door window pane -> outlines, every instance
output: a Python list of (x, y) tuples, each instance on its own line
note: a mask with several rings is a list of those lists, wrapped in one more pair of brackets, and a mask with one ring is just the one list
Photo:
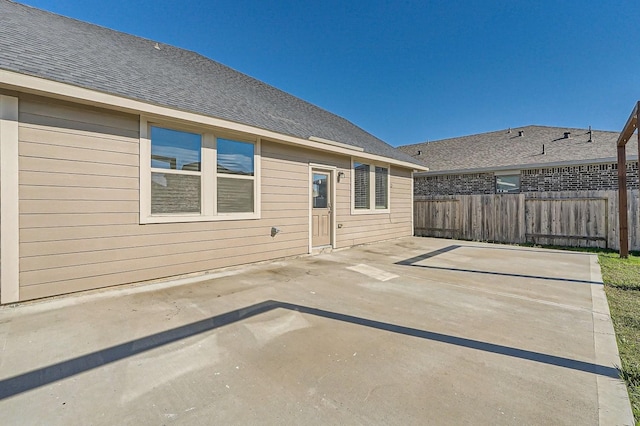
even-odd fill
[(197, 134), (174, 130), (151, 126), (151, 167), (156, 168), (180, 170), (201, 171), (201, 135)]
[(250, 213), (254, 211), (254, 181), (249, 179), (227, 178), (217, 178), (217, 198), (218, 212), (223, 213)]
[(151, 214), (184, 213), (200, 213), (201, 209), (200, 203), (201, 187), (201, 180), (200, 176), (171, 173), (157, 173), (153, 172), (151, 175)]
[(313, 193), (313, 208), (328, 208), (328, 176), (325, 174), (313, 174), (313, 185), (312, 189)]

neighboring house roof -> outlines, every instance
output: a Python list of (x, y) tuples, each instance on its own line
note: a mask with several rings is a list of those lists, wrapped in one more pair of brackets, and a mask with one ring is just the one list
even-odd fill
[(416, 164), (421, 163), (399, 151), (345, 119), (194, 52), (134, 36), (5, 0), (0, 0), (0, 69), (16, 72), (175, 109), (223, 119), (303, 139), (322, 138), (362, 148), (365, 152)]
[[(511, 129), (403, 146), (396, 149), (422, 161), (430, 170), (427, 174), (445, 174), (442, 172), (463, 172), (506, 169), (517, 169), (550, 166), (562, 164), (600, 162), (605, 159), (615, 159), (617, 155), (616, 144), (619, 132), (593, 130), (590, 138), (588, 129), (536, 126), (532, 125)], [(638, 158), (637, 138), (633, 138), (627, 145), (627, 158)], [(565, 132), (570, 132), (570, 136), (565, 139)]]

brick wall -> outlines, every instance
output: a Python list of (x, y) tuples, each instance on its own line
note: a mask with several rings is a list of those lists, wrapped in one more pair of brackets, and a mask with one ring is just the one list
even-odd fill
[(414, 183), (414, 194), (427, 196), (432, 195), (449, 195), (488, 194), (495, 193), (495, 187), (493, 173), (476, 173), (474, 174), (465, 174), (417, 177)]
[[(522, 170), (520, 176), (520, 192), (578, 191), (583, 190), (602, 190), (617, 189), (617, 163), (596, 164), (528, 169)], [(414, 184), (414, 195), (419, 196), (450, 195), (489, 194), (495, 193), (495, 178), (493, 173), (474, 173), (472, 174), (464, 174), (416, 177)], [(627, 162), (627, 188), (632, 189), (639, 189), (638, 168), (638, 161)]]
[[(531, 169), (522, 170), (520, 180), (520, 192), (528, 192), (569, 191), (592, 190), (618, 190), (617, 172), (617, 163), (605, 163), (597, 164)], [(638, 189), (638, 162), (627, 162), (627, 188), (632, 189)]]

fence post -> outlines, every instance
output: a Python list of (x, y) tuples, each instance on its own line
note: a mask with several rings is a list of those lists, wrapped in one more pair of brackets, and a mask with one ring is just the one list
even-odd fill
[(620, 258), (627, 258), (629, 253), (628, 234), (627, 194), (626, 169), (626, 154), (625, 145), (617, 146), (618, 168), (618, 196), (619, 226), (620, 248)]

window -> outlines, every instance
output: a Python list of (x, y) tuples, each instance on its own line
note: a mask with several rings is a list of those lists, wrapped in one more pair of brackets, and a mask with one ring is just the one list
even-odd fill
[(201, 135), (156, 127), (151, 127), (151, 214), (174, 213), (201, 213)]
[(389, 170), (388, 166), (369, 164), (353, 161), (353, 213), (385, 213), (389, 211)]
[(496, 178), (496, 193), (519, 193), (520, 189), (520, 175), (497, 175)]
[(212, 133), (173, 129), (153, 124), (149, 125), (141, 119), (141, 223), (147, 223), (259, 218), (257, 161), (259, 157), (259, 142), (232, 138), (220, 137)]
[(217, 139), (217, 146), (217, 203), (219, 213), (230, 213), (253, 212), (254, 206), (254, 144), (226, 139)]
[(381, 167), (375, 166), (375, 209), (388, 209), (388, 168)]
[(370, 204), (369, 198), (370, 194), (370, 167), (368, 164), (354, 163), (354, 207), (357, 209), (370, 209)]

